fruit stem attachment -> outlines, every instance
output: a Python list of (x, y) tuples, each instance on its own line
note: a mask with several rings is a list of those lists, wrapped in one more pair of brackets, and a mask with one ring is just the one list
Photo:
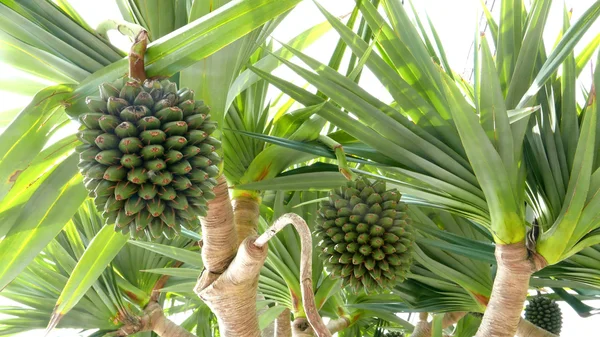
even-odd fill
[(319, 314), (315, 303), (312, 280), (312, 238), (309, 227), (302, 217), (294, 213), (286, 213), (278, 218), (271, 227), (254, 241), (254, 245), (261, 248), (267, 244), (267, 242), (286, 226), (291, 223), (298, 232), (301, 242), (301, 254), (300, 275), (302, 300), (307, 319), (317, 337), (331, 337), (332, 335)]
[(143, 82), (146, 78), (144, 59), (145, 54), (148, 42), (148, 34), (146, 30), (142, 29), (135, 37), (134, 42), (130, 50), (129, 55), (129, 77), (137, 80)]
[(342, 145), (329, 137), (325, 135), (320, 135), (318, 139), (324, 144), (333, 150), (337, 160), (340, 173), (344, 176), (347, 180), (352, 181), (356, 180), (358, 177), (351, 169), (348, 165), (346, 156)]

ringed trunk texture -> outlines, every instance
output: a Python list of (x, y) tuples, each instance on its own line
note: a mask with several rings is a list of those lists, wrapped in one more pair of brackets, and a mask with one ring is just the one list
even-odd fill
[(530, 253), (526, 247), (525, 242), (523, 241), (518, 243), (505, 245), (497, 244), (495, 250), (495, 254), (498, 266), (491, 296), (481, 324), (475, 337), (514, 337), (520, 320), (524, 302), (526, 298), (528, 289), (530, 276), (536, 271), (544, 267), (546, 263), (542, 257), (534, 253)]
[(518, 325), (517, 329), (516, 336), (521, 337), (558, 337), (558, 336), (536, 326), (530, 322), (524, 319), (521, 319)]
[(216, 274), (221, 274), (226, 270), (235, 255), (238, 245), (233, 218), (233, 211), (229, 195), (228, 187), (225, 179), (222, 175), (217, 179), (218, 185), (213, 189), (216, 197), (207, 204), (208, 208), (207, 215), (201, 219), (202, 235), (203, 235), (202, 256), (205, 268), (211, 273)]
[(254, 245), (255, 237), (249, 237), (240, 246), (236, 256), (224, 273), (218, 276), (211, 283), (203, 282), (206, 272), (205, 270), (195, 290), (199, 296), (211, 309), (217, 317), (221, 336), (228, 337), (260, 337), (261, 333), (258, 322), (258, 317), (256, 309), (256, 302), (259, 274), (267, 255), (267, 246), (259, 247)]
[(226, 180), (221, 175), (214, 190), (216, 197), (208, 203), (207, 216), (201, 219), (203, 240), (202, 251), (202, 256), (205, 268), (194, 290), (199, 297), (209, 306), (217, 318), (221, 336), (228, 337), (260, 337), (261, 333), (259, 328), (256, 304), (259, 274), (267, 255), (267, 247), (256, 247), (254, 243), (255, 237), (246, 238), (239, 246), (234, 218), (234, 214)]
[(246, 237), (257, 235), (257, 231), (260, 213), (259, 207), (260, 205), (258, 199), (253, 197), (240, 196), (233, 199), (233, 205), (234, 221), (239, 245)]
[(291, 315), (290, 310), (286, 308), (277, 318), (275, 322), (275, 337), (292, 337), (291, 319)]

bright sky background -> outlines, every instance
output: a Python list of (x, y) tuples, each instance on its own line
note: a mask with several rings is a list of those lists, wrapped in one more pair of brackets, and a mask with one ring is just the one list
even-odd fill
[[(472, 62), (469, 56), (475, 31), (475, 23), (480, 17), (479, 0), (416, 0), (416, 4), (422, 15), (426, 12), (434, 23), (444, 45), (451, 66), (455, 71), (468, 73), (472, 67)], [(302, 31), (325, 20), (312, 1), (304, 1), (289, 15), (273, 34), (278, 40), (287, 41)], [(106, 19), (120, 17), (115, 1), (68, 0), (93, 28)], [(597, 316), (585, 319), (581, 318), (566, 304), (561, 303), (564, 320), (562, 337), (575, 337), (597, 335), (597, 330), (600, 325), (600, 318)], [(335, 33), (331, 32), (305, 51), (326, 64), (337, 41)], [(562, 25), (562, 11), (563, 1), (555, 0), (547, 25), (547, 36), (544, 37), (547, 45), (553, 45), (556, 36)], [(350, 13), (354, 4), (354, 0), (319, 0), (320, 3), (336, 16), (342, 16)], [(596, 0), (567, 0), (567, 8), (573, 8), (573, 20), (577, 18)], [(362, 79), (363, 87), (367, 87), (370, 92), (380, 94), (386, 90), (377, 90), (382, 86), (371, 76), (365, 74)], [(0, 91), (4, 104), (11, 104), (15, 107), (26, 104), (30, 98), (10, 96), (5, 92)], [(85, 336), (74, 331), (54, 331), (49, 337), (66, 337)], [(600, 24), (598, 21), (583, 40), (581, 45), (585, 45), (596, 33), (600, 32)], [(32, 331), (17, 336), (22, 337), (43, 337), (43, 331)], [(0, 76), (10, 76), (15, 73), (0, 64)], [(275, 74), (288, 78), (292, 75), (291, 71), (279, 68)], [(127, 40), (113, 34), (117, 44), (121, 46), (127, 46)], [(495, 7), (499, 7), (500, 0), (487, 0), (488, 5), (495, 2)], [(589, 302), (591, 306), (600, 307), (600, 301)], [(0, 305), (7, 304), (0, 299)], [(584, 82), (589, 82), (589, 75)], [(591, 70), (583, 70), (589, 74)], [(382, 99), (387, 99), (384, 94)]]

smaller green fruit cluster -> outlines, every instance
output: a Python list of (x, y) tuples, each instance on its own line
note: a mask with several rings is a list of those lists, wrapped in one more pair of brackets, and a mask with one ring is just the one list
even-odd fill
[(525, 318), (526, 320), (543, 329), (554, 334), (559, 335), (562, 328), (562, 314), (559, 305), (553, 300), (544, 296), (537, 296), (530, 299), (528, 304), (525, 309)]
[(382, 181), (371, 182), (367, 179), (361, 179), (355, 182), (348, 182), (346, 187), (341, 187), (331, 191), (327, 200), (322, 202), (318, 213), (315, 233), (320, 240), (318, 245), (322, 250), (321, 258), (333, 277), (341, 277), (345, 285), (349, 285), (356, 291), (363, 289), (368, 292), (392, 288), (397, 283), (405, 279), (413, 260), (412, 255), (414, 239), (413, 228), (406, 212), (408, 206), (400, 201), (401, 195), (397, 190), (386, 190), (386, 184)]
[(398, 331), (388, 331), (382, 336), (385, 337), (403, 337), (406, 335), (402, 332)]

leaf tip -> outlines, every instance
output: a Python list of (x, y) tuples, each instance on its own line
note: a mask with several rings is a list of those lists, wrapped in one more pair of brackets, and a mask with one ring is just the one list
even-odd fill
[(44, 337), (47, 337), (50, 333), (57, 325), (61, 319), (62, 319), (63, 315), (59, 313), (57, 313), (57, 307), (55, 307), (55, 308), (52, 315), (48, 325), (45, 332)]

